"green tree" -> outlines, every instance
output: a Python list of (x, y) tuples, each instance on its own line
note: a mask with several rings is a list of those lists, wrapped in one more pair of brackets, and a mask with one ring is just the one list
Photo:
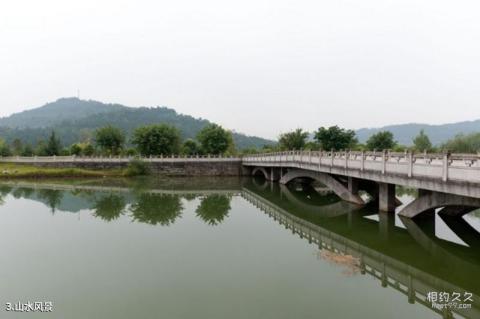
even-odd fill
[(297, 129), (293, 131), (281, 134), (279, 138), (279, 145), (280, 149), (285, 150), (300, 150), (304, 148), (306, 144), (306, 141), (309, 135), (309, 133), (304, 131), (300, 128)]
[(41, 140), (39, 142), (38, 140), (35, 150), (35, 154), (39, 156), (46, 156), (46, 145), (45, 141)]
[(200, 131), (197, 135), (197, 139), (200, 143), (202, 152), (206, 154), (215, 154), (213, 155), (223, 154), (234, 147), (232, 135), (231, 133), (220, 126), (216, 124), (209, 124)]
[(118, 128), (109, 125), (99, 129), (95, 130), (95, 142), (98, 147), (102, 150), (102, 152), (108, 155), (118, 155), (123, 148), (125, 141), (125, 134)]
[(33, 156), (35, 152), (34, 151), (30, 144), (26, 144), (23, 149), (20, 155), (23, 156)]
[(10, 148), (8, 144), (2, 139), (0, 139), (0, 156), (7, 157), (12, 155), (11, 149)]
[(448, 150), (452, 152), (459, 153), (476, 153), (480, 151), (480, 133), (473, 133), (466, 135), (460, 134), (449, 140), (441, 146), (444, 150)]
[(413, 140), (414, 145), (416, 150), (419, 151), (431, 151), (432, 149), (432, 144), (428, 136), (429, 135), (426, 135), (423, 129), (419, 132), (419, 133)]
[(200, 147), (198, 143), (194, 140), (190, 139), (188, 139), (183, 143), (182, 148), (182, 153), (186, 155), (195, 155), (200, 153)]
[(21, 155), (21, 154), (23, 150), (23, 145), (22, 141), (18, 138), (16, 138), (12, 143), (13, 154), (16, 155)]
[(59, 138), (57, 138), (55, 131), (52, 131), (50, 136), (45, 147), (44, 153), (47, 156), (59, 155), (62, 149), (61, 142)]
[(152, 125), (140, 127), (135, 130), (133, 135), (132, 142), (137, 148), (140, 154), (147, 156), (152, 155), (165, 155), (178, 154), (180, 150), (180, 132), (173, 126), (165, 124), (158, 124), (156, 125)]
[(388, 131), (381, 131), (375, 134), (374, 134), (367, 140), (366, 145), (367, 149), (370, 150), (387, 150), (392, 149), (396, 146), (397, 142), (394, 139), (394, 137), (392, 133)]
[(95, 148), (92, 144), (88, 143), (90, 144), (86, 144), (83, 148), (83, 152), (82, 150), (83, 155), (87, 156), (91, 156), (95, 154)]
[(199, 206), (197, 207), (196, 212), (197, 216), (198, 216), (209, 225), (218, 225), (227, 217), (229, 212), (231, 208), (230, 203), (231, 199), (229, 196), (221, 194), (213, 194), (207, 196), (203, 198)]
[(315, 133), (315, 139), (323, 150), (332, 150), (336, 151), (349, 149), (355, 147), (357, 140), (356, 135), (354, 131), (341, 128), (337, 126), (333, 126), (326, 128), (321, 126)]
[(78, 156), (82, 154), (82, 147), (77, 143), (70, 145), (70, 154)]

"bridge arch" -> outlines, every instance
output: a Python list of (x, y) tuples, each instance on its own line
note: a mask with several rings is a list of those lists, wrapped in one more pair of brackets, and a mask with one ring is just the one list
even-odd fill
[(303, 202), (299, 199), (289, 190), (287, 186), (281, 184), (281, 192), (287, 199), (298, 207), (301, 207), (303, 211), (312, 214), (320, 216), (326, 218), (331, 218), (341, 216), (349, 213), (360, 208), (359, 206), (340, 200), (334, 203), (323, 205), (314, 205)]
[(261, 175), (267, 180), (268, 180), (270, 175), (265, 168), (266, 167), (255, 167), (252, 171), (252, 176)]
[(330, 175), (326, 173), (312, 171), (308, 170), (296, 169), (290, 169), (285, 175), (281, 177), (280, 182), (282, 184), (286, 184), (295, 179), (302, 178), (306, 178), (318, 181), (326, 186), (334, 192), (338, 196), (343, 200), (356, 204), (361, 205), (365, 204), (361, 197), (357, 194), (350, 192), (348, 188), (341, 183)]
[(412, 218), (417, 217), (423, 214), (430, 212), (435, 209), (444, 207), (442, 211), (443, 214), (453, 216), (462, 216), (475, 209), (480, 208), (480, 199), (444, 193), (434, 192), (427, 192), (427, 193), (419, 197), (410, 203), (398, 213), (401, 216)]

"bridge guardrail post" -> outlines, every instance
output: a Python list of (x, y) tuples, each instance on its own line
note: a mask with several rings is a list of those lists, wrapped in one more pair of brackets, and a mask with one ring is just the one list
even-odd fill
[(361, 165), (360, 169), (362, 173), (363, 172), (365, 167), (365, 151), (362, 151), (361, 154)]
[(382, 174), (385, 174), (386, 172), (386, 159), (387, 151), (385, 150), (383, 150), (382, 155)]
[(448, 181), (448, 177), (449, 161), (450, 154), (448, 152), (443, 155), (443, 169), (442, 180), (443, 182), (447, 182)]
[(409, 178), (411, 178), (413, 174), (413, 153), (412, 151), (408, 151), (408, 173), (407, 173)]
[(350, 153), (350, 151), (349, 150), (345, 150), (345, 160), (344, 167), (346, 171), (348, 168), (348, 161)]

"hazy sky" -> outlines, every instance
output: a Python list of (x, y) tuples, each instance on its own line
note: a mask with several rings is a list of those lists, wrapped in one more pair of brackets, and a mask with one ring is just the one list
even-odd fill
[(206, 118), (238, 131), (272, 138), (285, 131), (299, 127), (312, 130), (324, 125), (337, 124), (351, 128), (409, 122), (443, 123), (480, 118), (480, 1), (405, 0), (391, 1), (387, 0), (273, 1), (251, 0), (234, 1), (216, 0), (135, 1), (115, 0), (30, 0), (5, 0), (0, 3), (0, 116), (38, 106), (61, 97), (75, 96), (79, 88), (81, 98), (139, 106), (167, 105), (185, 114)]

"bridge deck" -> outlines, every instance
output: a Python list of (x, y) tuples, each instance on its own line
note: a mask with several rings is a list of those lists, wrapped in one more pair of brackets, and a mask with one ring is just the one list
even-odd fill
[(251, 155), (243, 158), (242, 165), (249, 166), (296, 168), (375, 181), (380, 182), (459, 195), (480, 198), (480, 156), (476, 155), (446, 154), (429, 154), (415, 155), (411, 153), (368, 152), (314, 152), (303, 151), (299, 152), (286, 152)]

